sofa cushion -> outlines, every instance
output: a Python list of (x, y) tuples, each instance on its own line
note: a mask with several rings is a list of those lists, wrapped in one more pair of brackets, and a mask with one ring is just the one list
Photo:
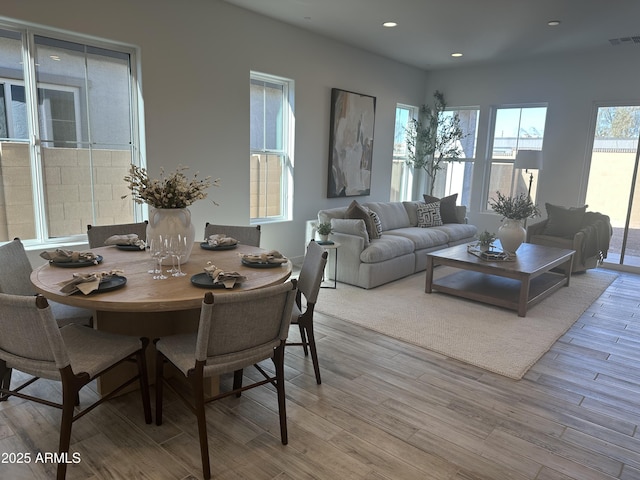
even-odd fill
[(435, 202), (431, 203), (425, 204), (418, 206), (417, 211), (418, 223), (418, 227), (424, 228), (428, 227), (441, 226), (443, 222), (440, 215), (440, 202)]
[(456, 212), (456, 205), (457, 199), (458, 193), (451, 195), (446, 197), (440, 198), (425, 194), (423, 196), (425, 203), (430, 204), (428, 203), (440, 202), (440, 215), (443, 223), (459, 223), (459, 221)]
[(572, 237), (580, 230), (587, 206), (577, 207), (571, 207), (569, 208), (545, 203), (546, 207), (548, 219), (543, 232), (544, 235), (562, 237)]
[(417, 216), (417, 210), (418, 206), (425, 204), (419, 201), (404, 201), (403, 204), (409, 218), (410, 226), (413, 227), (417, 226), (418, 221)]
[(365, 223), (366, 229), (370, 240), (379, 238), (374, 222), (369, 214), (369, 210), (355, 200), (353, 200), (347, 209), (345, 214), (345, 218), (352, 219), (362, 219)]
[(353, 235), (361, 237), (364, 239), (364, 246), (366, 247), (369, 245), (370, 241), (364, 221), (360, 219), (343, 219), (333, 218), (330, 223), (334, 233), (341, 233)]
[(432, 248), (438, 246), (446, 246), (448, 242), (449, 238), (446, 232), (440, 230), (440, 227), (429, 228), (413, 227), (392, 230), (385, 232), (385, 237), (393, 235), (403, 237), (411, 240), (414, 245), (414, 250), (419, 250), (427, 248)]
[(438, 227), (434, 227), (429, 230), (437, 230), (444, 233), (448, 238), (448, 243), (456, 242), (468, 238), (472, 238), (477, 234), (478, 230), (476, 226), (464, 223), (463, 224), (453, 223), (449, 223)]
[(336, 208), (320, 210), (318, 213), (318, 223), (330, 223), (331, 219), (335, 218), (344, 219), (347, 207), (336, 207)]
[(360, 256), (360, 260), (365, 263), (376, 263), (402, 256), (414, 252), (414, 243), (410, 240), (401, 236), (389, 235), (385, 233), (381, 238), (371, 241), (370, 245), (361, 252)]
[(380, 219), (383, 231), (399, 228), (409, 227), (410, 225), (408, 214), (402, 202), (366, 202), (365, 206), (376, 213)]

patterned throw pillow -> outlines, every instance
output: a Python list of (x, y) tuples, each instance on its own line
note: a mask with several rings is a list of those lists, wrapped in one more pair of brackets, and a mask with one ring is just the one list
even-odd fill
[(377, 213), (369, 209), (369, 215), (375, 227), (377, 234), (378, 239), (382, 234), (382, 225), (379, 217)]
[(418, 227), (426, 228), (427, 227), (439, 226), (443, 225), (442, 220), (440, 214), (440, 202), (433, 202), (435, 203), (422, 204), (417, 207)]

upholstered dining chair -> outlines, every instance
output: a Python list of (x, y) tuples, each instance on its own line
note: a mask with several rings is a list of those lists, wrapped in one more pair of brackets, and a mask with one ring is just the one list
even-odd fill
[[(197, 419), (203, 475), (205, 479), (211, 478), (204, 404), (234, 394), (239, 396), (242, 391), (269, 383), (277, 389), (281, 439), (283, 445), (288, 443), (286, 419), (284, 375), (284, 351), (296, 290), (296, 280), (291, 280), (281, 284), (249, 291), (222, 293), (217, 295), (207, 292), (203, 300), (197, 334), (183, 334), (164, 337), (155, 342), (157, 352), (156, 369), (156, 424), (161, 426), (163, 415), (163, 382), (173, 389), (195, 414)], [(188, 380), (193, 391), (193, 404), (179, 391), (164, 380), (163, 367), (167, 361), (174, 365)], [(234, 371), (233, 389), (204, 399), (204, 377), (217, 376)], [(244, 368), (253, 365), (261, 373), (264, 379), (242, 387), (242, 373)], [(257, 363), (271, 358), (275, 368), (275, 375), (270, 375)]]
[(205, 241), (213, 234), (224, 234), (237, 240), (241, 244), (258, 247), (260, 246), (261, 234), (261, 229), (260, 225), (254, 226), (242, 226), (220, 225), (211, 224), (206, 221), (205, 228)]
[(321, 384), (321, 378), (314, 331), (313, 319), (314, 311), (323, 277), (324, 270), (327, 260), (328, 252), (313, 240), (309, 244), (298, 279), (298, 291), (292, 314), (291, 324), (299, 327), (301, 342), (288, 342), (287, 345), (294, 346), (302, 346), (306, 357), (310, 351), (317, 384)]
[[(17, 295), (32, 296), (36, 293), (30, 279), (32, 267), (23, 245), (19, 237), (0, 246), (0, 281), (0, 293), (4, 293)], [(89, 326), (91, 322), (94, 312), (87, 309), (65, 305), (55, 302), (50, 302), (50, 306), (59, 325), (62, 326), (71, 323), (77, 323)]]
[[(5, 400), (12, 396), (61, 409), (62, 413), (60, 427), (58, 453), (63, 454), (69, 451), (73, 422), (135, 381), (139, 381), (144, 417), (147, 424), (152, 423), (145, 355), (148, 339), (107, 333), (72, 324), (59, 328), (46, 299), (42, 295), (32, 296), (12, 295), (0, 293), (0, 391), (0, 400)], [(114, 366), (133, 358), (139, 367), (137, 373), (114, 390), (83, 409), (75, 411), (80, 390), (86, 385)], [(51, 400), (24, 393), (21, 389), (41, 378), (62, 382), (62, 403), (57, 403)], [(12, 368), (33, 377), (12, 390), (6, 374)], [(57, 468), (57, 480), (64, 480), (68, 463), (61, 461)]]
[(87, 234), (89, 246), (91, 248), (103, 247), (105, 240), (114, 235), (137, 234), (139, 239), (146, 241), (146, 228), (149, 221), (142, 221), (144, 222), (122, 224), (104, 225), (96, 226), (91, 224), (87, 225)]

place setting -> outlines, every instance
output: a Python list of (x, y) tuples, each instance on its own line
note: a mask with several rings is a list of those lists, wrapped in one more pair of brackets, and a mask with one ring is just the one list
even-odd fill
[(40, 257), (49, 261), (50, 265), (63, 268), (69, 268), (86, 267), (100, 264), (104, 258), (100, 255), (97, 255), (92, 252), (83, 252), (61, 249), (56, 249), (54, 250), (44, 251), (40, 253)]
[(280, 267), (288, 262), (288, 259), (275, 249), (264, 253), (246, 254), (240, 254), (242, 264), (248, 267), (255, 268), (273, 268)]
[(209, 250), (229, 250), (237, 248), (238, 240), (232, 237), (230, 237), (224, 234), (213, 234), (208, 237), (206, 241), (201, 243), (200, 246), (202, 249)]
[(114, 246), (120, 250), (129, 251), (144, 251), (147, 247), (146, 242), (139, 238), (138, 234), (119, 234), (117, 235), (113, 235), (105, 240), (104, 245), (109, 246)]
[(191, 283), (195, 286), (203, 288), (223, 288), (230, 289), (246, 280), (246, 277), (237, 272), (226, 272), (210, 262), (208, 262), (206, 267), (204, 267), (204, 272), (196, 274), (191, 277)]
[(110, 271), (105, 271), (86, 273), (73, 273), (72, 278), (59, 283), (61, 292), (67, 295), (71, 295), (80, 292), (85, 295), (96, 293), (102, 293), (116, 290), (125, 286), (127, 282), (127, 278), (123, 276), (123, 270), (112, 270)]

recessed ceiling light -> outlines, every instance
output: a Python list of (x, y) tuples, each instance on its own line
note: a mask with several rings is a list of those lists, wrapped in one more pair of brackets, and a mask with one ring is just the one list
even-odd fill
[(559, 20), (551, 20), (547, 22), (548, 26), (557, 26), (561, 24), (561, 21)]
[(392, 21), (388, 21), (383, 23), (383, 26), (389, 28), (396, 27), (398, 25), (397, 23)]
[(459, 58), (457, 57), (462, 57), (463, 55), (463, 53), (455, 52), (457, 53), (452, 53), (451, 56), (454, 57)]
[(61, 61), (61, 58), (57, 55), (50, 55), (50, 58), (55, 61)]

